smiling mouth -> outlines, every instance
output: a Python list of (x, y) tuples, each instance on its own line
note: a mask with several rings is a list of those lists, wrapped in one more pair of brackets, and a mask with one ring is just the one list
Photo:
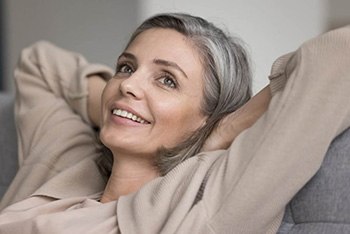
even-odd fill
[(113, 109), (112, 112), (112, 114), (120, 117), (129, 119), (135, 122), (143, 124), (149, 124), (149, 122), (136, 115), (125, 110), (119, 109)]

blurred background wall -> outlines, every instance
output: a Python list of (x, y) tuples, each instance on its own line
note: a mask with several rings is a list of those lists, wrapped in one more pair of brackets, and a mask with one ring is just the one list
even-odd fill
[(141, 21), (155, 13), (172, 11), (185, 12), (201, 16), (215, 23), (226, 30), (242, 38), (246, 43), (252, 58), (254, 74), (254, 90), (257, 91), (267, 84), (267, 78), (272, 63), (279, 56), (295, 49), (304, 41), (332, 28), (350, 23), (350, 0), (297, 0), (291, 1), (269, 0), (222, 0), (218, 1), (206, 0), (83, 0), (2, 0), (1, 15), (4, 21), (1, 33), (1, 43), (3, 54), (2, 73), (6, 79), (2, 81), (3, 88), (13, 91), (12, 72), (19, 55), (21, 49), (38, 40), (49, 40), (62, 47), (79, 52), (86, 56), (90, 61), (104, 63), (110, 66), (114, 65), (116, 58), (123, 48), (130, 34)]
[(48, 40), (64, 48), (82, 53), (89, 61), (103, 63), (113, 67), (117, 57), (124, 46), (130, 34), (137, 25), (139, 17), (139, 1), (131, 0), (4, 0), (2, 11), (6, 13), (5, 22), (3, 30), (4, 41), (3, 46), (5, 49), (4, 73), (6, 78), (5, 85), (6, 89), (13, 90), (12, 72), (19, 56), (21, 50), (38, 40)]

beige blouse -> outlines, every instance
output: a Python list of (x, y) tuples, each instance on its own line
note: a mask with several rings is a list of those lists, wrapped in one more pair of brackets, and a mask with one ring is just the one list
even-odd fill
[(350, 89), (350, 27), (344, 27), (306, 42), (295, 52), (282, 57), (275, 62), (270, 78), (273, 97), (266, 113), (250, 128), (239, 135), (228, 149), (201, 153), (183, 162), (163, 177), (156, 178), (137, 192), (105, 204), (97, 202), (106, 184), (94, 161), (100, 156), (96, 133), (90, 126), (87, 114), (86, 101), (88, 95), (86, 77), (97, 72), (109, 80), (112, 73), (110, 69), (100, 65), (90, 64), (80, 55), (58, 48), (48, 42), (40, 42), (24, 50), (15, 73), (17, 87), (16, 116), (19, 144), (19, 171), (1, 203), (0, 224), (0, 233), (135, 233), (139, 234), (168, 233), (274, 233), (278, 230), (284, 211), (284, 207), (300, 188), (316, 173), (333, 138), (350, 125), (350, 107), (347, 102)]

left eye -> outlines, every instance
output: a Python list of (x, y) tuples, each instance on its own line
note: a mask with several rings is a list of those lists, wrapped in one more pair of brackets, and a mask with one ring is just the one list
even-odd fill
[(172, 78), (168, 76), (165, 76), (159, 79), (159, 80), (162, 84), (167, 86), (167, 87), (175, 89), (177, 87), (176, 83), (173, 78)]

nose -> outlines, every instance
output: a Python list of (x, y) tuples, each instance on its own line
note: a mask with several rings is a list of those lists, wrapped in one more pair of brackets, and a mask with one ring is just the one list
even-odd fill
[(128, 96), (137, 99), (142, 99), (144, 95), (143, 83), (144, 83), (142, 79), (140, 79), (139, 74), (133, 73), (132, 75), (122, 81), (120, 85), (120, 89), (121, 93), (125, 96)]

